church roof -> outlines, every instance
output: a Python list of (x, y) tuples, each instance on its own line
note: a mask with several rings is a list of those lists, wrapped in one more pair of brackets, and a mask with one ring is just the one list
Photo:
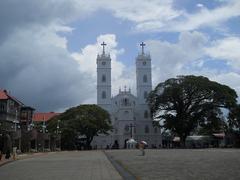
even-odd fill
[(123, 97), (128, 98), (126, 97), (130, 98), (128, 97), (135, 99), (136, 99), (136, 96), (131, 93), (132, 92), (127, 91), (127, 92), (122, 91), (120, 92), (111, 99), (113, 99), (121, 97), (125, 98)]

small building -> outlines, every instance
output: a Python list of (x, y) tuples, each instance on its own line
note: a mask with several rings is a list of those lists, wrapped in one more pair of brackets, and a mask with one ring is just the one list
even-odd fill
[(33, 139), (35, 140), (31, 142), (31, 145), (32, 149), (36, 149), (36, 151), (40, 151), (44, 152), (45, 151), (56, 150), (60, 148), (60, 134), (52, 135), (48, 132), (47, 124), (49, 120), (55, 116), (59, 115), (61, 113), (50, 112), (44, 113), (46, 112), (38, 112), (33, 114), (33, 121), (36, 127), (36, 131), (37, 131), (36, 135), (36, 139)]
[(23, 107), (25, 105), (10, 94), (7, 90), (0, 90), (0, 132), (9, 134), (11, 138), (13, 146), (15, 146), (18, 148), (16, 149), (21, 149), (21, 138), (20, 119), (20, 115), (21, 107)]
[(22, 139), (21, 142), (21, 148), (22, 152), (29, 152), (31, 150), (32, 142), (33, 141), (36, 139), (36, 133), (34, 127), (33, 118), (33, 114), (35, 109), (29, 106), (25, 106), (21, 108), (20, 119)]
[(30, 136), (32, 135), (28, 133), (30, 125), (32, 122), (32, 117), (34, 109), (35, 108), (33, 108), (29, 106), (25, 106), (23, 103), (13, 96), (6, 90), (0, 90), (0, 133), (6, 133), (10, 135), (11, 137), (12, 142), (13, 146), (17, 147), (18, 151), (27, 151), (29, 148), (29, 140), (28, 140)]

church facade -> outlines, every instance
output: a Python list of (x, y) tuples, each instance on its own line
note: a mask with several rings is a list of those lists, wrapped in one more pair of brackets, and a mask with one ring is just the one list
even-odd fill
[(142, 48), (142, 52), (136, 57), (136, 89), (137, 95), (132, 94), (130, 89), (123, 88), (124, 90), (119, 89), (119, 93), (112, 97), (111, 90), (112, 87), (111, 82), (111, 59), (110, 55), (105, 53), (105, 49), (104, 46), (106, 45), (103, 41), (103, 52), (97, 56), (97, 105), (108, 111), (111, 116), (112, 125), (114, 129), (108, 136), (102, 135), (95, 137), (92, 142), (92, 146), (96, 148), (101, 148), (112, 147), (114, 143), (119, 145), (119, 148), (126, 148), (126, 142), (131, 138), (135, 139), (137, 142), (142, 141), (146, 141), (150, 147), (160, 147), (162, 142), (160, 128), (153, 126), (149, 108), (146, 99), (148, 94), (152, 89), (151, 61), (150, 55), (144, 53), (144, 43), (141, 44)]

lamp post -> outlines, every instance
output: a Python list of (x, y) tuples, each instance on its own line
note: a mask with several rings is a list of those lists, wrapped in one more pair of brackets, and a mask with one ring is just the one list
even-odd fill
[(34, 127), (34, 123), (32, 121), (29, 125), (28, 123), (27, 130), (27, 131), (31, 131)]
[[(31, 123), (27, 125), (27, 135), (26, 139), (28, 140), (28, 150), (29, 152), (31, 148), (32, 150), (31, 146), (32, 148), (31, 143), (33, 134), (32, 131), (34, 127), (34, 123), (32, 121)], [(35, 145), (36, 147), (36, 143), (35, 141)]]
[(60, 120), (58, 120), (57, 124), (57, 128), (56, 132), (58, 140), (57, 143), (58, 141), (58, 146), (60, 151), (61, 149), (61, 137), (60, 124)]
[(45, 133), (48, 133), (48, 130), (45, 128), (47, 128), (45, 118), (45, 116), (43, 116), (43, 121), (40, 131), (41, 132), (43, 133), (42, 139), (43, 139), (42, 143), (43, 141), (42, 145), (43, 143), (43, 151), (45, 151)]
[(18, 131), (17, 130), (17, 124), (20, 122), (17, 120), (18, 114), (17, 108), (16, 110), (16, 115), (14, 121), (13, 119), (14, 127), (14, 132)]
[[(17, 132), (17, 128), (20, 128), (20, 125), (17, 124), (19, 124), (18, 115), (18, 111), (16, 108), (15, 119), (13, 121), (14, 125), (15, 126), (11, 128), (14, 128), (12, 139), (13, 139), (13, 158), (15, 161), (17, 152), (17, 145), (19, 150), (21, 149), (21, 147), (19, 133)], [(16, 144), (16, 140), (18, 139), (18, 144)]]
[(43, 128), (39, 131), (42, 132), (44, 134), (48, 132), (49, 131), (45, 128), (47, 128), (45, 120), (45, 117), (43, 117), (43, 122), (41, 128)]

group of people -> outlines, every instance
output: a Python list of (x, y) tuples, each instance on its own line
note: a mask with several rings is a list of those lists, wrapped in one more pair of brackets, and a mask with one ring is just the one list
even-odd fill
[(1, 135), (0, 133), (0, 160), (2, 159), (3, 155), (5, 155), (5, 159), (9, 159), (11, 157), (12, 143), (10, 135), (6, 133), (2, 133)]

